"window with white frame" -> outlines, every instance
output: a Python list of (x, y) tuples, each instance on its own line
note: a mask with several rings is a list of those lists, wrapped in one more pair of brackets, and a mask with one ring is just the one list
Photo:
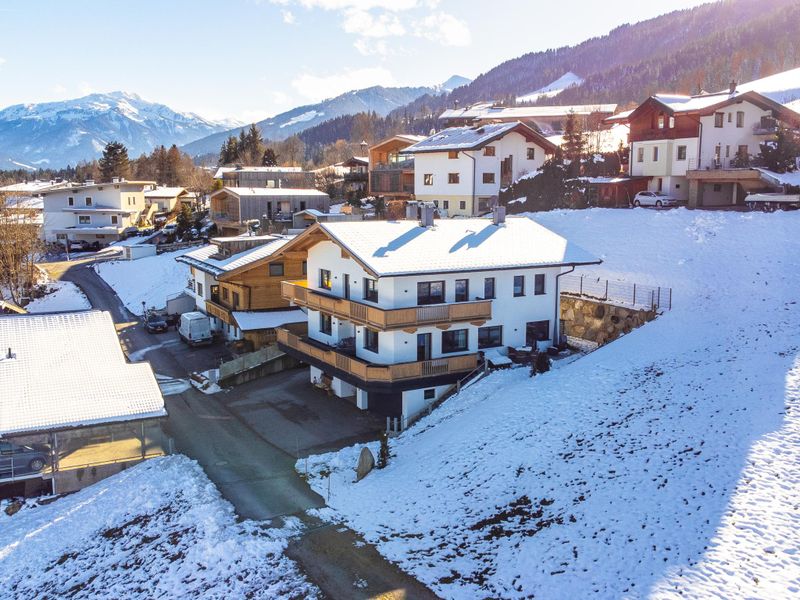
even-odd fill
[(87, 224), (91, 224), (91, 217), (88, 215), (79, 215), (78, 220), (79, 224), (83, 225)]

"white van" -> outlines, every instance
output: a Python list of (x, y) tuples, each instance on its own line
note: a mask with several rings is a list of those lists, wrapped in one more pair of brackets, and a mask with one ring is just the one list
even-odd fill
[(180, 323), (178, 331), (181, 339), (185, 342), (192, 346), (211, 344), (213, 340), (212, 335), (210, 321), (209, 317), (200, 312), (188, 312), (181, 315)]

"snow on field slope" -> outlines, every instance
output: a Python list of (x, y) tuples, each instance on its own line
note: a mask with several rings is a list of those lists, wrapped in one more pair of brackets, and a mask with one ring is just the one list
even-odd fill
[(96, 271), (114, 290), (129, 310), (136, 314), (142, 314), (142, 301), (146, 302), (147, 307), (164, 308), (167, 297), (179, 293), (185, 289), (189, 278), (189, 270), (188, 266), (175, 260), (176, 257), (196, 248), (188, 248), (180, 251), (147, 257), (132, 261), (123, 260), (97, 263), (94, 267)]
[(30, 313), (48, 313), (66, 311), (87, 310), (91, 308), (91, 304), (81, 290), (74, 283), (66, 281), (51, 281), (46, 284), (47, 290), (47, 294), (28, 303), (24, 308)]
[(328, 487), (321, 469), (332, 468), (330, 507), (385, 555), (447, 598), (779, 598), (800, 597), (800, 509), (800, 213), (746, 213), (596, 209), (535, 214), (535, 219), (606, 260), (596, 271), (643, 283), (674, 286), (674, 310), (615, 342), (565, 366), (530, 380), (524, 369), (495, 373), (456, 396), (390, 444), (393, 456), (388, 467), (352, 484), (358, 448), (310, 458), (312, 484), (319, 492)]
[(567, 72), (556, 80), (541, 88), (535, 91), (517, 98), (517, 102), (535, 102), (543, 98), (548, 98), (556, 96), (566, 89), (570, 87), (581, 85), (584, 81), (584, 79), (572, 72)]
[(10, 599), (49, 598), (127, 598), (132, 599), (201, 597), (206, 598), (314, 598), (319, 591), (305, 580), (294, 563), (282, 555), (291, 529), (275, 530), (247, 521), (238, 524), (232, 506), (224, 500), (196, 463), (180, 455), (150, 460), (74, 494), (47, 504), (32, 502), (10, 517), (0, 510), (0, 579), (3, 583), (1, 597)]

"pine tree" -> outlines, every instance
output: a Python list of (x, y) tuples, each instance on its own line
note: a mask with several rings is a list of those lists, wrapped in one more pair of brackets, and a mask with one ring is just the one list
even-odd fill
[(275, 152), (272, 148), (266, 148), (264, 151), (261, 162), (262, 166), (271, 167), (278, 165), (278, 157)]
[(176, 220), (177, 228), (177, 235), (180, 239), (192, 226), (192, 210), (188, 204), (182, 204)]
[(580, 124), (574, 113), (570, 112), (567, 117), (565, 124), (564, 135), (564, 141), (562, 147), (565, 162), (569, 175), (575, 177), (580, 175), (580, 171), (581, 161), (584, 157), (586, 148), (586, 140)]
[(764, 167), (772, 171), (779, 173), (790, 172), (796, 170), (796, 158), (800, 156), (800, 135), (784, 127), (780, 127), (774, 140), (762, 142), (760, 146), (760, 154), (759, 158)]
[(128, 156), (127, 148), (121, 143), (116, 141), (112, 141), (107, 144), (99, 161), (99, 165), (100, 171), (103, 181), (109, 182), (115, 177), (125, 178), (129, 176), (130, 172), (130, 162)]
[(167, 186), (177, 186), (179, 182), (180, 165), (181, 161), (181, 154), (176, 145), (173, 144), (167, 152), (166, 155), (166, 170), (164, 182)]

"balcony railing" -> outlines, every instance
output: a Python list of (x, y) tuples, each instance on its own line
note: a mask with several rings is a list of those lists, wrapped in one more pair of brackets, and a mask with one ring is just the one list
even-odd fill
[(406, 159), (407, 160), (389, 162), (387, 163), (381, 163), (373, 164), (370, 168), (374, 171), (410, 170), (414, 170), (414, 158)]
[(482, 300), (449, 304), (440, 304), (393, 309), (383, 309), (358, 302), (321, 293), (308, 288), (307, 280), (282, 282), (282, 297), (301, 306), (382, 331), (452, 323), (490, 320), (492, 316), (492, 300)]
[(472, 371), (478, 365), (478, 354), (473, 354), (390, 365), (376, 365), (362, 361), (323, 344), (299, 337), (284, 329), (278, 328), (277, 333), (278, 343), (349, 374), (365, 382), (382, 382), (389, 383)]
[(227, 324), (232, 324), (232, 317), (229, 310), (225, 307), (210, 299), (206, 299), (205, 304), (206, 313), (210, 316), (217, 318)]

